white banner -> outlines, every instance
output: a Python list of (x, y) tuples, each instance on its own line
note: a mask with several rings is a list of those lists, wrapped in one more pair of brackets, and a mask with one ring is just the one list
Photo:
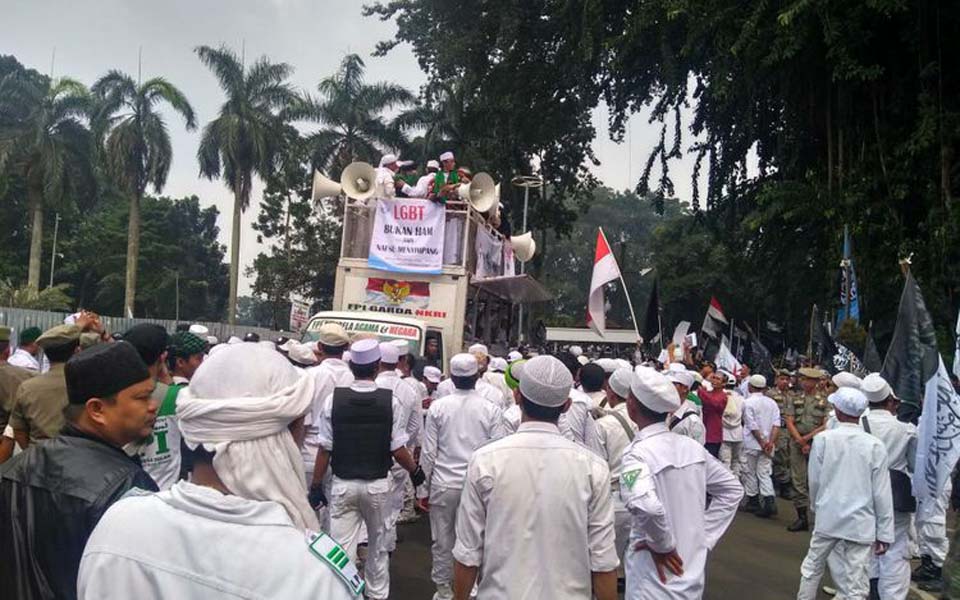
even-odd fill
[(444, 207), (436, 203), (420, 199), (399, 199), (379, 199), (371, 238), (368, 263), (371, 268), (395, 272), (438, 274), (442, 273), (445, 217)]
[(291, 305), (291, 310), (289, 320), (289, 327), (291, 331), (301, 332), (309, 320), (310, 316), (309, 310), (310, 308), (310, 303), (303, 299), (291, 295), (290, 299)]
[(714, 361), (718, 368), (729, 371), (736, 376), (739, 375), (741, 369), (741, 365), (730, 351), (726, 344), (726, 340), (724, 337)]
[(503, 268), (502, 268), (504, 256), (503, 249), (503, 241), (487, 231), (485, 227), (477, 227), (475, 240), (476, 254), (476, 265), (475, 278), (496, 277), (503, 275)]
[(920, 521), (928, 519), (960, 455), (960, 401), (949, 379), (947, 370), (941, 357), (937, 373), (925, 383), (922, 411), (919, 423), (915, 465), (913, 477), (913, 490), (918, 503), (917, 519)]

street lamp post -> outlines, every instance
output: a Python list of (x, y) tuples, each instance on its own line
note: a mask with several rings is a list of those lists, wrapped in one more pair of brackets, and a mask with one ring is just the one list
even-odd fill
[[(515, 177), (511, 180), (513, 186), (524, 188), (524, 202), (522, 220), (522, 233), (527, 232), (527, 225), (529, 201), (529, 192), (531, 188), (539, 188), (543, 186), (543, 180), (537, 176), (520, 175)], [(523, 324), (523, 317), (524, 315), (523, 304), (519, 304), (518, 316), (519, 341), (523, 342), (525, 338)], [(525, 273), (525, 263), (521, 261), (520, 266), (521, 275)]]

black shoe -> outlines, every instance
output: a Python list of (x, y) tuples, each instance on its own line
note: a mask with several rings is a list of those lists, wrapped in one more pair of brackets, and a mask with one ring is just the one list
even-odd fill
[(764, 518), (769, 518), (777, 514), (777, 509), (774, 496), (767, 496), (762, 498), (761, 503), (761, 509), (755, 514), (759, 517)]
[(617, 581), (617, 591), (620, 592), (625, 592), (625, 579), (623, 578), (618, 578)]
[(781, 483), (778, 496), (786, 500), (792, 500), (795, 495), (791, 484), (787, 483)]
[(918, 582), (917, 587), (921, 590), (926, 592), (939, 593), (943, 591), (943, 582), (942, 578), (938, 578), (925, 581)]
[(796, 521), (787, 527), (787, 531), (792, 532), (809, 531), (809, 525), (806, 508), (797, 507), (796, 509), (798, 517)]
[(749, 513), (758, 513), (761, 509), (759, 498), (759, 496), (745, 496), (744, 501), (741, 502), (740, 509), (741, 511)]
[(924, 582), (940, 578), (939, 570), (932, 561), (932, 557), (928, 555), (923, 555), (921, 558), (921, 565), (916, 568), (912, 573), (911, 578), (914, 582)]

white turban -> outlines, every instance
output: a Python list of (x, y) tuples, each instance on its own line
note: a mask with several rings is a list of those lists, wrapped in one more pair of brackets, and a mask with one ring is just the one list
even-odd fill
[(308, 502), (301, 454), (288, 428), (289, 424), (306, 413), (311, 405), (315, 391), (315, 377), (299, 377), (298, 371), (281, 354), (254, 344), (241, 344), (228, 347), (208, 357), (197, 370), (189, 385), (177, 398), (177, 415), (184, 440), (189, 448), (194, 449), (201, 445), (208, 451), (214, 452), (213, 467), (223, 484), (233, 493), (246, 499), (277, 502), (283, 506), (294, 524), (301, 529), (319, 531), (319, 522)]

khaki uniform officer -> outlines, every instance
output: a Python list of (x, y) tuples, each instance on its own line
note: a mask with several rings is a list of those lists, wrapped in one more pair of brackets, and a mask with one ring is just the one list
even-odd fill
[(81, 326), (64, 324), (49, 329), (37, 339), (37, 343), (46, 355), (51, 364), (50, 370), (24, 382), (19, 387), (10, 420), (17, 442), (23, 447), (42, 439), (56, 437), (65, 423), (63, 412), (68, 403), (67, 391), (64, 373), (64, 365), (76, 352), (79, 346)]
[(31, 371), (9, 364), (11, 331), (10, 327), (0, 327), (0, 463), (5, 462), (12, 454), (14, 450), (12, 435), (12, 428), (6, 432), (17, 391), (21, 383), (34, 375)]
[(790, 460), (792, 480), (795, 494), (793, 500), (797, 513), (797, 520), (786, 529), (792, 532), (809, 530), (807, 510), (809, 501), (808, 494), (807, 467), (813, 437), (825, 429), (826, 416), (829, 410), (825, 398), (816, 392), (818, 383), (823, 376), (823, 372), (815, 368), (804, 367), (799, 370), (799, 376), (801, 391), (793, 395), (791, 401), (786, 402), (785, 421), (790, 438)]
[(786, 429), (785, 414), (787, 404), (792, 402), (792, 394), (790, 389), (791, 375), (787, 370), (781, 370), (776, 373), (775, 387), (767, 390), (766, 394), (776, 402), (781, 414), (781, 421), (780, 426), (781, 432), (777, 439), (776, 448), (773, 460), (773, 484), (778, 488), (780, 496), (788, 499), (792, 497), (791, 484), (790, 453), (789, 447), (791, 438)]

